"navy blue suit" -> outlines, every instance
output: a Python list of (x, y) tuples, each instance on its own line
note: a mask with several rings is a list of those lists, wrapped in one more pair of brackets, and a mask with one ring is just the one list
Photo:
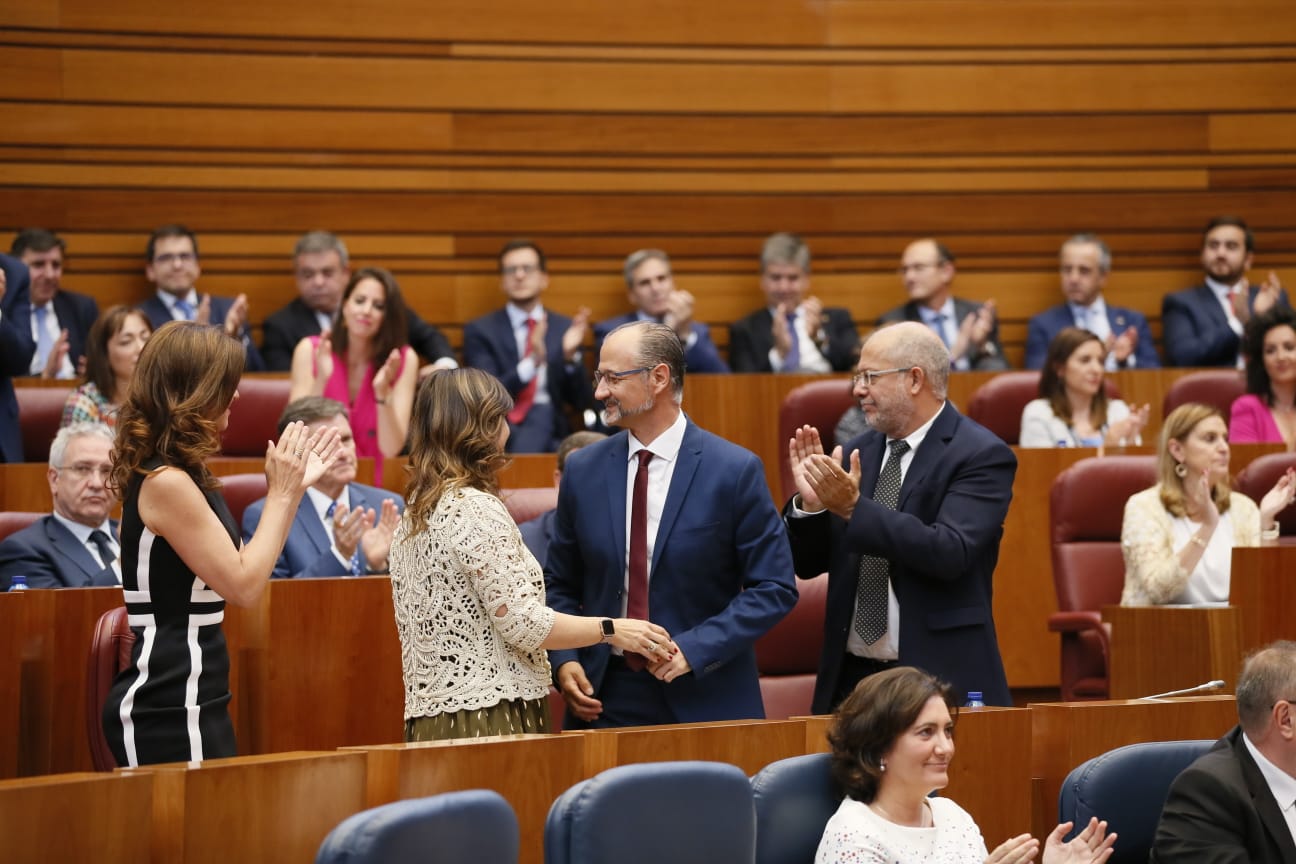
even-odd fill
[(35, 344), (31, 337), (29, 293), (30, 280), (28, 268), (16, 258), (0, 253), (0, 268), (5, 274), (6, 289), (0, 301), (0, 462), (22, 462), (24, 457), (17, 401), (12, 378), (28, 375)]
[[(86, 341), (91, 327), (97, 319), (99, 312), (96, 300), (86, 295), (59, 289), (51, 300), (60, 328), (68, 331), (68, 355), (74, 368), (86, 352)], [(26, 312), (29, 316), (34, 314), (28, 297), (26, 303)], [(23, 374), (30, 374), (30, 360), (28, 370)]]
[[(664, 699), (678, 723), (764, 717), (753, 643), (791, 610), (797, 598), (791, 557), (785, 531), (770, 497), (762, 465), (755, 455), (688, 422), (655, 539), (650, 570), (648, 617), (671, 634), (693, 671), (662, 686)], [(623, 615), (626, 555), (628, 433), (624, 432), (571, 453), (561, 481), (555, 528), (545, 566), (548, 605), (564, 613), (616, 618)], [(563, 663), (580, 661), (598, 697), (611, 652), (607, 645), (549, 652), (555, 675)], [(569, 713), (567, 729), (581, 725)]]
[[(1191, 288), (1169, 294), (1163, 298), (1162, 311), (1163, 343), (1167, 365), (1182, 367), (1234, 367), (1237, 363), (1240, 339), (1229, 325), (1228, 319), (1215, 293), (1204, 282)], [(1248, 295), (1248, 305), (1252, 307), (1260, 287), (1251, 285)], [(1285, 306), (1288, 302), (1285, 291), (1278, 301)]]
[[(272, 578), (296, 578), (335, 577), (351, 575), (334, 554), (326, 531), (309, 497), (303, 495), (283, 549), (272, 572)], [(376, 519), (380, 518), (382, 501), (390, 498), (403, 513), (404, 501), (400, 496), (385, 490), (352, 482), (347, 486), (351, 510), (360, 507), (374, 510)], [(259, 523), (265, 504), (265, 498), (261, 498), (249, 505), (243, 513), (242, 536), (245, 543), (250, 539)]]
[[(115, 571), (110, 567), (102, 567), (90, 552), (67, 528), (50, 514), (37, 520), (30, 526), (7, 537), (0, 544), (0, 592), (7, 591), (14, 576), (25, 575), (30, 588), (64, 588), (114, 586), (119, 585)], [(119, 526), (113, 520), (112, 529), (115, 535)]]
[(531, 520), (521, 523), (518, 527), (523, 539), (524, 543), (542, 567), (546, 561), (549, 544), (553, 536), (556, 514), (556, 510), (549, 510)]
[[(967, 359), (971, 370), (980, 371), (998, 371), (1010, 368), (1003, 351), (996, 318), (984, 349), (969, 352)], [(916, 301), (909, 301), (903, 305), (892, 309), (880, 316), (877, 322), (878, 327), (902, 321), (911, 321), (925, 324)], [(954, 297), (954, 328), (958, 329), (967, 316), (980, 309), (982, 304)]]
[[(144, 312), (154, 330), (175, 319), (168, 308), (155, 293), (141, 303), (137, 307)], [(245, 368), (246, 372), (265, 371), (265, 365), (261, 355), (255, 344), (251, 339), (248, 329), (245, 324), (242, 333), (242, 337), (246, 349)], [(210, 295), (210, 314), (209, 321), (215, 326), (221, 326), (234, 302), (233, 298), (220, 297), (215, 295)], [(199, 302), (204, 292), (198, 292)]]
[[(1038, 369), (1043, 368), (1049, 345), (1062, 329), (1075, 326), (1075, 320), (1069, 305), (1061, 304), (1036, 315), (1029, 320), (1025, 356), (1025, 369)], [(1160, 362), (1146, 317), (1135, 310), (1106, 305), (1105, 309), (1112, 334), (1118, 336), (1131, 326), (1136, 329), (1138, 336), (1134, 357), (1136, 369), (1160, 368)]]
[[(727, 373), (731, 370), (721, 357), (712, 339), (707, 325), (695, 321), (691, 325), (691, 330), (696, 336), (691, 347), (685, 347), (685, 365), (688, 373)], [(637, 313), (630, 312), (593, 325), (595, 343), (595, 357), (596, 363), (604, 340), (610, 332), (620, 326), (640, 320)]]
[[(772, 331), (773, 315), (767, 307), (757, 310), (730, 325), (730, 360), (733, 371), (742, 373), (759, 372), (768, 373), (773, 372), (768, 355), (775, 346)], [(824, 307), (822, 313), (825, 342), (817, 347), (835, 372), (852, 370), (858, 360), (860, 339), (849, 311), (843, 308)]]
[[(513, 428), (507, 448), (512, 452), (552, 452), (559, 441), (571, 431), (564, 406), (580, 412), (593, 405), (592, 392), (584, 366), (578, 362), (569, 365), (564, 362), (561, 338), (573, 322), (571, 318), (546, 309), (547, 388), (552, 412), (533, 411)], [(463, 352), (465, 365), (482, 369), (497, 377), (516, 400), (524, 385), (516, 371), (520, 361), (514, 332), (506, 310), (502, 308), (467, 323), (464, 328)]]
[(988, 705), (1012, 705), (993, 623), (992, 581), (1016, 469), (1016, 455), (996, 436), (946, 404), (932, 425), (907, 470), (895, 512), (872, 500), (886, 445), (884, 434), (871, 429), (843, 447), (846, 465), (852, 450), (860, 450), (861, 496), (849, 523), (828, 512), (787, 520), (798, 573), (807, 578), (827, 570), (829, 578), (823, 650), (813, 701), (813, 713), (830, 712), (852, 621), (861, 553), (888, 558), (891, 584), (899, 605), (899, 659), (902, 664), (918, 666), (952, 683), (956, 693), (981, 690)]

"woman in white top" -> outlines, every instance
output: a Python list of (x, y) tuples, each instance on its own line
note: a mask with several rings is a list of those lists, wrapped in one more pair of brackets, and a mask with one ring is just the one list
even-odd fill
[[(950, 799), (928, 796), (949, 783), (949, 765), (954, 753), (954, 718), (958, 710), (948, 685), (915, 667), (898, 667), (865, 677), (839, 707), (828, 734), (833, 776), (847, 796), (827, 824), (815, 857), (815, 864), (1004, 864), (1032, 861), (1040, 852), (1040, 842), (1026, 833), (1005, 841), (988, 854), (980, 831), (970, 815)], [(1059, 824), (1043, 844), (1044, 864), (1100, 864), (1110, 858), (1117, 835), (1106, 833), (1107, 823), (1093, 819), (1071, 842), (1062, 842), (1072, 823)]]
[(1121, 538), (1126, 574), (1121, 604), (1125, 606), (1222, 603), (1228, 599), (1232, 548), (1276, 544), (1279, 531), (1275, 516), (1290, 504), (1296, 491), (1296, 477), (1289, 468), (1257, 506), (1248, 496), (1230, 490), (1228, 430), (1221, 413), (1213, 407), (1190, 402), (1175, 409), (1166, 419), (1162, 428), (1158, 470), (1159, 484), (1130, 497), (1125, 507)]
[(665, 629), (645, 621), (572, 616), (547, 608), (542, 571), (498, 495), (498, 474), (508, 461), (503, 450), (510, 431), (505, 418), (513, 403), (500, 381), (482, 370), (465, 368), (435, 372), (420, 383), (414, 403), (406, 511), (392, 541), (389, 561), (396, 620), (401, 643), (405, 691), (406, 741), (549, 731), (546, 700), (552, 675), (545, 649), (586, 647), (602, 642), (655, 661), (666, 659), (677, 650)]
[(1019, 446), (1032, 448), (1120, 446), (1141, 444), (1140, 433), (1148, 421), (1149, 405), (1132, 412), (1122, 400), (1107, 398), (1104, 385), (1106, 349), (1101, 339), (1090, 331), (1072, 327), (1063, 329), (1051, 342), (1041, 374), (1038, 398), (1027, 404), (1022, 415)]

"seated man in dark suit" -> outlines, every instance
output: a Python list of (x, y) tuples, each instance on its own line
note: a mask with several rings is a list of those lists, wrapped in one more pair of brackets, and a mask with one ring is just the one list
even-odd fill
[(11, 252), (27, 265), (30, 275), (31, 330), (36, 346), (29, 369), (31, 375), (49, 379), (73, 379), (84, 364), (87, 334), (98, 316), (98, 305), (92, 297), (63, 289), (61, 283), (66, 247), (64, 240), (51, 232), (37, 227), (19, 231), (11, 245)]
[[(549, 544), (553, 536), (555, 510), (551, 509), (530, 520), (520, 524), (519, 529), (525, 544), (539, 563), (543, 566), (547, 553)], [(559, 487), (567, 458), (571, 453), (606, 437), (604, 433), (592, 431), (579, 431), (566, 436), (560, 444), (556, 456), (556, 468), (554, 474), (554, 487)]]
[(499, 379), (516, 402), (508, 417), (510, 435), (506, 447), (511, 453), (551, 452), (572, 427), (566, 413), (583, 414), (593, 408), (589, 376), (581, 360), (581, 348), (588, 325), (589, 309), (581, 307), (574, 319), (546, 309), (540, 300), (549, 283), (545, 256), (538, 246), (529, 240), (519, 239), (505, 244), (499, 256), (501, 290), (509, 300), (504, 307), (467, 323), (464, 329), (464, 363), (485, 370)]
[(903, 321), (917, 321), (925, 324), (940, 336), (950, 353), (952, 369), (994, 371), (1009, 368), (999, 339), (993, 299), (981, 304), (952, 296), (952, 282), (956, 273), (954, 256), (945, 245), (929, 237), (910, 243), (903, 252), (900, 274), (910, 301), (887, 312), (878, 319), (878, 326)]
[(146, 276), (157, 292), (139, 304), (155, 330), (172, 320), (190, 320), (222, 327), (229, 335), (242, 341), (246, 350), (246, 371), (263, 371), (265, 367), (259, 351), (251, 339), (247, 325), (248, 315), (248, 301), (245, 293), (233, 299), (206, 294), (199, 295), (194, 286), (201, 273), (196, 235), (183, 225), (171, 224), (159, 227), (150, 236), (146, 250)]
[(842, 308), (826, 308), (814, 295), (809, 295), (811, 257), (809, 248), (799, 236), (778, 232), (765, 240), (761, 255), (761, 285), (768, 305), (733, 323), (730, 328), (730, 365), (734, 372), (774, 372), (812, 374), (846, 371), (853, 365), (859, 346), (859, 337), (849, 311)]
[(617, 327), (635, 320), (647, 320), (665, 324), (674, 330), (684, 346), (686, 367), (690, 373), (726, 373), (730, 371), (713, 342), (707, 325), (693, 320), (694, 299), (690, 292), (676, 289), (669, 259), (665, 252), (655, 249), (642, 249), (628, 256), (623, 267), (628, 297), (635, 310), (594, 325), (595, 357), (599, 353), (604, 338)]
[(34, 346), (30, 328), (29, 279), (27, 268), (17, 259), (0, 253), (0, 462), (22, 462), (24, 458), (18, 406), (12, 378), (27, 375)]
[[(272, 578), (336, 577), (386, 573), (389, 547), (405, 502), (395, 493), (354, 482), (357, 466), (354, 440), (345, 407), (336, 400), (309, 395), (287, 404), (278, 422), (279, 436), (291, 422), (302, 421), (310, 431), (335, 426), (341, 435), (340, 455), (326, 474), (302, 497), (286, 542), (272, 572)], [(254, 534), (265, 506), (264, 497), (248, 506), (243, 515), (242, 533), (245, 543)]]
[[(294, 274), (299, 296), (267, 317), (263, 323), (262, 356), (268, 371), (289, 371), (293, 350), (301, 340), (331, 328), (350, 274), (348, 250), (341, 239), (328, 231), (311, 231), (299, 238), (294, 249)], [(458, 364), (448, 340), (436, 327), (424, 321), (407, 304), (406, 313), (409, 329), (409, 345), (434, 368), (456, 368)]]
[(62, 427), (50, 447), (48, 477), (55, 512), (0, 541), (0, 591), (7, 591), (14, 576), (24, 575), (30, 588), (51, 588), (111, 586), (120, 585), (120, 548), (117, 538), (117, 522), (108, 518), (116, 499), (106, 486), (111, 470), (110, 456), (114, 439), (112, 430), (103, 424), (81, 423)]
[(1207, 753), (1188, 766), (1173, 782), (1163, 809), (1149, 861), (1155, 864), (1197, 864), (1201, 862), (1236, 862), (1240, 864), (1285, 864), (1296, 861), (1296, 713), (1296, 642), (1277, 641), (1247, 658), (1237, 683), (1236, 701), (1239, 723)]
[(1184, 367), (1241, 367), (1241, 336), (1247, 320), (1269, 310), (1276, 304), (1287, 305), (1288, 301), (1278, 276), (1271, 270), (1264, 284), (1252, 285), (1246, 275), (1253, 262), (1255, 244), (1254, 235), (1242, 218), (1223, 216), (1211, 220), (1204, 231), (1201, 259), (1205, 273), (1203, 282), (1193, 287), (1166, 295), (1162, 305), (1163, 346), (1168, 365)]
[(1077, 234), (1063, 243), (1060, 253), (1060, 275), (1062, 292), (1067, 301), (1031, 318), (1028, 325), (1025, 365), (1028, 369), (1042, 369), (1050, 343), (1062, 329), (1073, 327), (1088, 330), (1102, 339), (1107, 349), (1105, 363), (1108, 371), (1133, 368), (1158, 368), (1160, 364), (1146, 317), (1135, 310), (1107, 305), (1102, 293), (1111, 268), (1111, 252), (1101, 238), (1093, 234)]

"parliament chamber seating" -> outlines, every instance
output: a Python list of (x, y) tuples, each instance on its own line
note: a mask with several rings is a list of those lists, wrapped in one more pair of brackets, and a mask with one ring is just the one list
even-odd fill
[(552, 803), (544, 829), (545, 864), (663, 864), (751, 864), (755, 854), (756, 830), (752, 790), (746, 775), (734, 765), (716, 762), (682, 761), (632, 764), (610, 768), (568, 789)]
[(809, 714), (822, 646), (828, 576), (822, 574), (812, 579), (797, 579), (798, 599), (792, 611), (754, 643), (766, 719), (781, 719)]
[(221, 454), (228, 457), (256, 457), (265, 455), (267, 443), (278, 439), (277, 428), (279, 418), (289, 399), (291, 380), (285, 377), (267, 377), (245, 376), (240, 380), (237, 399), (231, 405), (228, 426), (222, 434)]
[(781, 478), (782, 500), (790, 498), (796, 492), (787, 453), (787, 441), (791, 439), (796, 429), (803, 425), (811, 425), (818, 429), (825, 452), (831, 452), (836, 443), (834, 431), (842, 416), (855, 403), (851, 379), (825, 378), (800, 385), (789, 392), (780, 404), (778, 418), (779, 461)]
[(131, 652), (136, 639), (129, 626), (126, 606), (120, 606), (105, 612), (98, 620), (91, 643), (86, 666), (86, 731), (94, 768), (98, 771), (110, 771), (119, 766), (107, 743), (102, 724), (102, 712), (114, 680), (120, 670), (129, 664)]
[(751, 780), (756, 817), (756, 864), (812, 864), (826, 824), (838, 807), (842, 798), (831, 775), (829, 753), (813, 753), (777, 761), (763, 768)]
[(1233, 401), (1245, 393), (1245, 381), (1242, 372), (1235, 369), (1207, 369), (1186, 373), (1172, 382), (1163, 399), (1162, 418), (1168, 417), (1173, 410), (1181, 405), (1194, 402), (1210, 405), (1217, 408), (1225, 419), (1229, 418)]
[(1070, 821), (1075, 823), (1069, 836), (1074, 836), (1094, 817), (1108, 822), (1108, 831), (1119, 835), (1108, 864), (1141, 864), (1148, 861), (1157, 826), (1171, 783), (1190, 764), (1210, 749), (1216, 741), (1208, 740), (1157, 741), (1132, 744), (1120, 747), (1088, 760), (1071, 771), (1064, 782), (1059, 797), (1058, 823)]
[[(1260, 456), (1252, 460), (1236, 477), (1234, 483), (1235, 488), (1258, 503), (1273, 486), (1284, 472), (1292, 468), (1296, 468), (1296, 453), (1274, 453)], [(1296, 545), (1296, 508), (1288, 507), (1278, 515), (1281, 545)]]
[(48, 462), (50, 447), (60, 426), (65, 403), (72, 392), (73, 387), (37, 387), (15, 386), (15, 393), (17, 398), (23, 446), (24, 460), (30, 462)]
[(520, 836), (518, 820), (511, 806), (498, 792), (484, 789), (472, 789), (380, 805), (350, 816), (331, 831), (320, 846), (315, 864), (457, 864), (461, 862), (488, 862), (492, 864), (514, 864), (518, 861)]
[(222, 495), (241, 532), (243, 515), (247, 507), (267, 494), (267, 480), (264, 473), (241, 473), (219, 477)]
[(1051, 552), (1058, 611), (1048, 617), (1048, 630), (1061, 634), (1060, 683), (1063, 701), (1107, 698), (1109, 687), (1110, 634), (1101, 617), (1102, 606), (1119, 604), (1125, 573), (1120, 541), (1125, 501), (1134, 493), (1152, 486), (1156, 480), (1156, 456), (1113, 455), (1100, 458), (1086, 458), (1069, 467), (1055, 478), (1050, 493)]
[[(1017, 445), (1020, 437), (1021, 419), (1025, 406), (1039, 396), (1040, 371), (1010, 371), (997, 374), (974, 391), (968, 402), (966, 413), (968, 417), (990, 430), (1009, 445)], [(1108, 378), (1104, 383), (1106, 394), (1109, 399), (1120, 398), (1120, 389)]]
[(47, 514), (29, 511), (14, 511), (10, 512), (0, 512), (0, 541), (15, 533), (28, 527), (38, 519)]

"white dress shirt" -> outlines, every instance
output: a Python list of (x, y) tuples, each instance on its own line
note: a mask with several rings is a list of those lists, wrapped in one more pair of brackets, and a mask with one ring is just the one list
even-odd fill
[(344, 486), (340, 495), (335, 499), (329, 497), (314, 487), (308, 487), (307, 495), (322, 523), (331, 545), (331, 550), (345, 573), (351, 573), (351, 561), (343, 556), (336, 544), (333, 519), (328, 513), (329, 507), (335, 502), (350, 509), (349, 494), (349, 488)]
[[(62, 329), (53, 302), (51, 301), (45, 304), (44, 328), (45, 334), (52, 351), (55, 343), (59, 337)], [(69, 351), (64, 357), (55, 377), (59, 379), (71, 379), (77, 376)], [(29, 373), (34, 376), (39, 376), (43, 373), (47, 358), (41, 358), (39, 348), (33, 352)], [(39, 324), (38, 307), (33, 305), (31, 309), (31, 325), (33, 342), (39, 347), (41, 339)]]
[(1249, 753), (1255, 761), (1285, 820), (1294, 840), (1296, 840), (1296, 779), (1268, 760), (1243, 733), (1242, 738)]
[[(678, 457), (687, 423), (686, 417), (681, 410), (673, 424), (646, 447), (630, 432), (628, 436), (628, 455), (626, 477), (626, 544), (624, 584), (628, 592), (629, 580), (629, 543), (633, 505), (633, 485), (638, 468), (637, 453), (646, 448), (654, 454), (648, 465), (647, 512), (647, 549), (649, 582), (652, 577), (652, 563), (656, 536)], [(627, 592), (622, 593), (622, 617), (626, 609)]]
[[(819, 350), (817, 337), (822, 327), (822, 322), (816, 321), (812, 330), (806, 319), (804, 305), (799, 305), (794, 315), (792, 325), (796, 334), (799, 359), (797, 368), (784, 368), (784, 362), (778, 356), (777, 348), (771, 347), (769, 354), (770, 368), (778, 372), (793, 373), (799, 372), (825, 374), (833, 371), (829, 362)], [(770, 314), (775, 317), (780, 314), (777, 307), (770, 307)]]
[(505, 307), (514, 335), (519, 358), (517, 373), (524, 385), (534, 379), (536, 383), (533, 404), (547, 404), (551, 402), (547, 386), (547, 373), (548, 359), (547, 354), (539, 358), (526, 354), (528, 344), (527, 321), (531, 319), (538, 321), (545, 316), (544, 308), (538, 303), (529, 313), (512, 303), (507, 303)]

